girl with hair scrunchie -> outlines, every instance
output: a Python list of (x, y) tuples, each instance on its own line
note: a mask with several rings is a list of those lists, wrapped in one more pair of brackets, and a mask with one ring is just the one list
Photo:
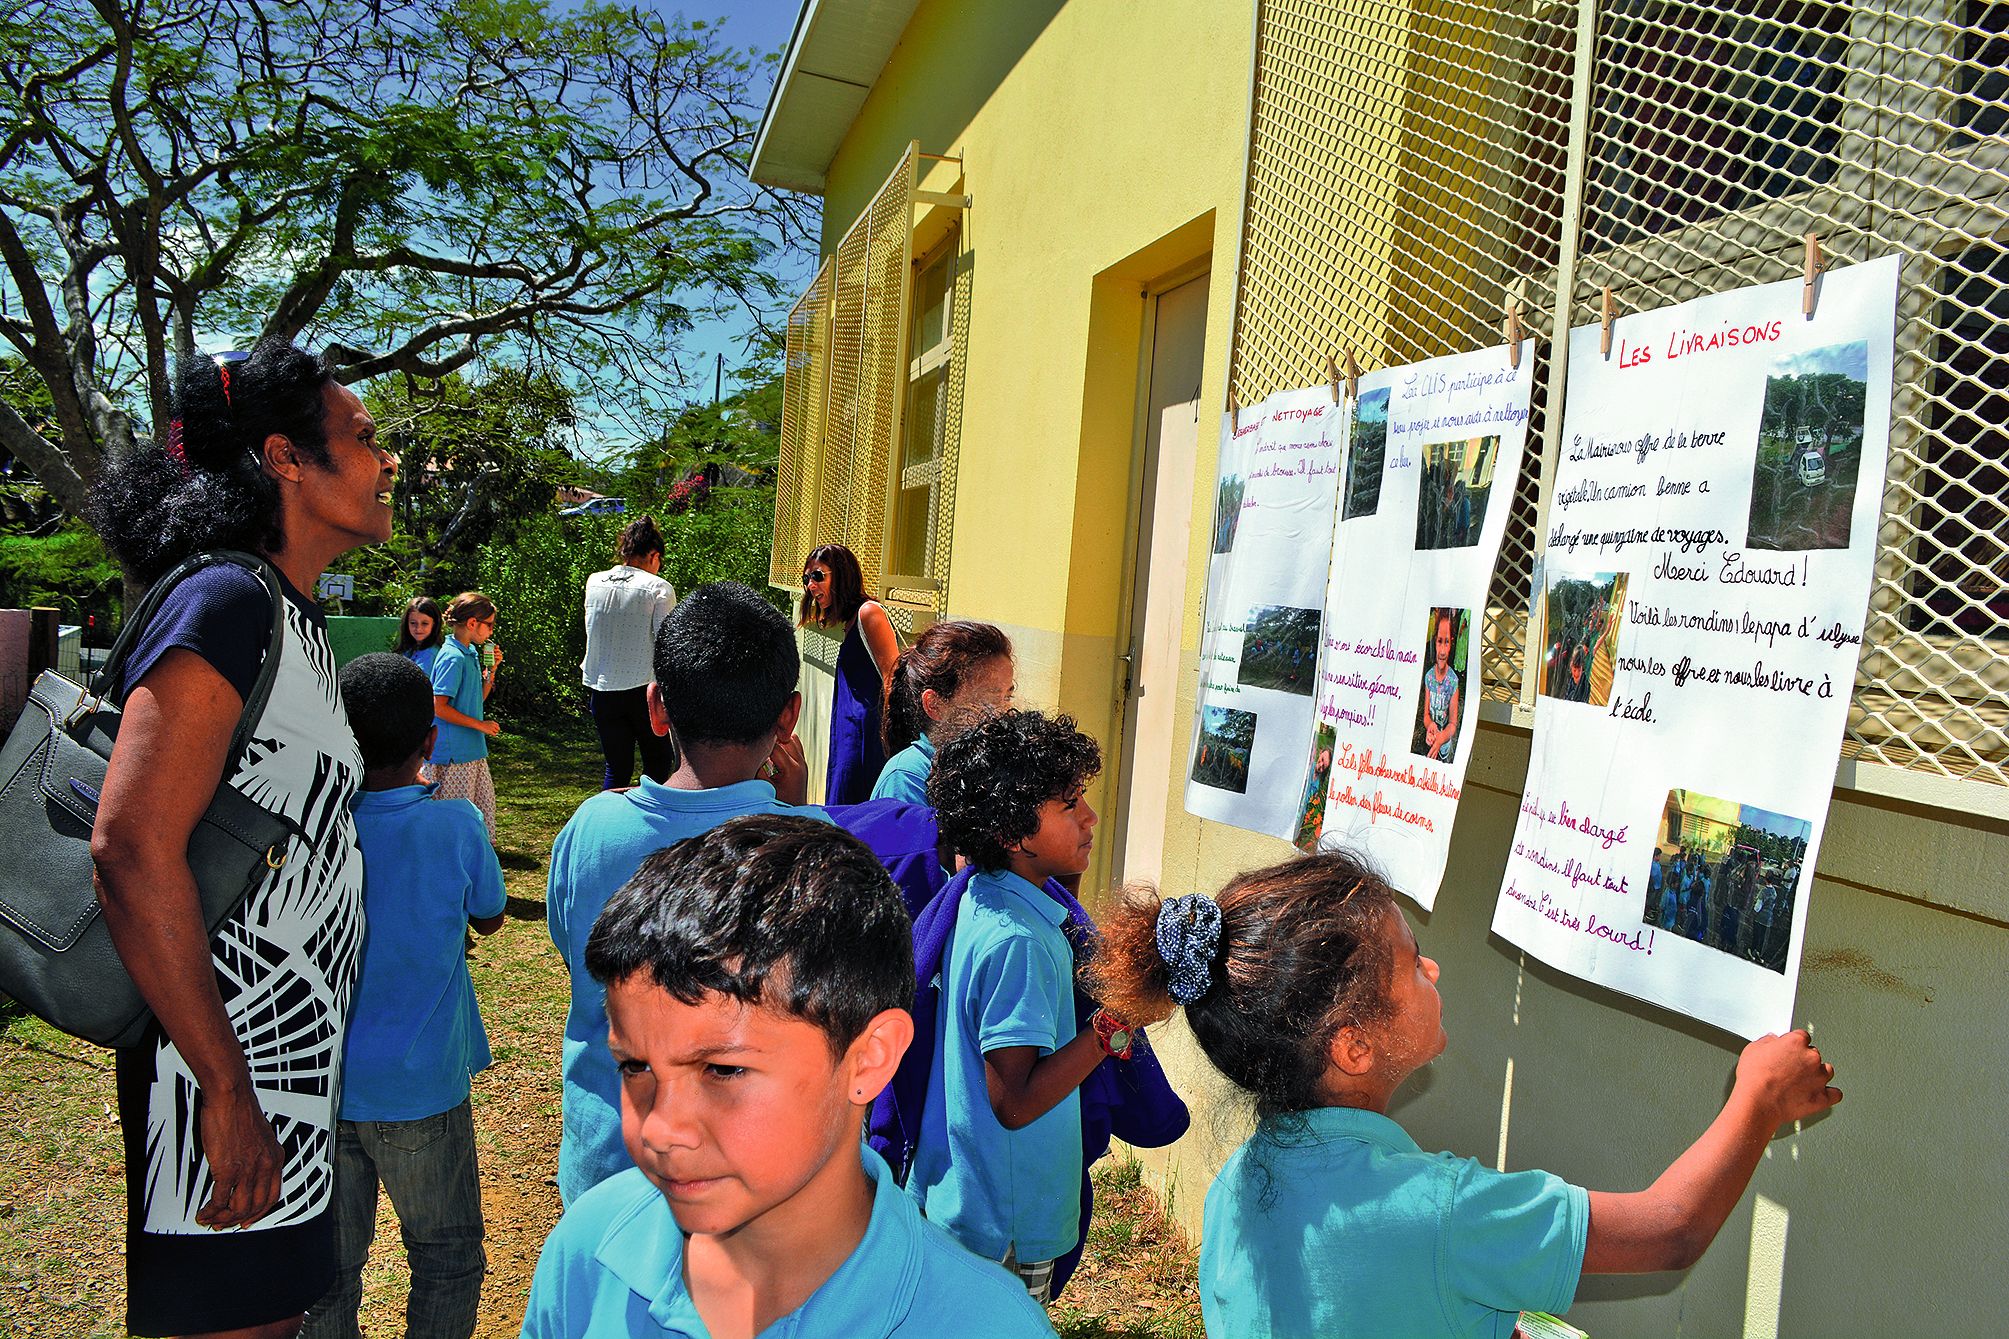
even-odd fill
[(1821, 1112), (1839, 1100), (1832, 1072), (1803, 1031), (1759, 1039), (1743, 1049), (1730, 1099), (1709, 1129), (1644, 1192), (1590, 1192), (1540, 1170), (1501, 1172), (1470, 1158), (1426, 1153), (1387, 1113), (1396, 1090), (1446, 1046), (1436, 962), (1423, 955), (1384, 878), (1351, 852), (1332, 849), (1238, 875), (1214, 898), (1133, 893), (1102, 922), (1102, 942), (1084, 975), (1102, 1004), (1140, 1025), (1163, 1020), (1179, 1005), (1208, 1061), (1253, 1097), (1258, 1129), (1229, 1159), (1206, 1194), (1199, 1277), (1208, 1334), (1294, 1336), (1509, 1336), (1522, 1310), (1562, 1313), (1572, 1304), (1581, 1274), (1684, 1270), (1699, 1257), (1738, 1203), (1769, 1140), (1782, 1124)]
[(1167, 971), (1167, 990), (1171, 999), (1179, 1005), (1191, 1005), (1204, 995), (1211, 984), (1211, 966), (1220, 942), (1221, 911), (1216, 903), (1205, 895), (1189, 895), (1165, 900), (1160, 906), (1155, 920), (1154, 943)]

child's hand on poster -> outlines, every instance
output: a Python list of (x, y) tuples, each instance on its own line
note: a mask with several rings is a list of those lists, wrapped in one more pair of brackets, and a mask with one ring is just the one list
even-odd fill
[(1733, 1099), (1740, 1095), (1752, 1103), (1772, 1127), (1818, 1114), (1839, 1102), (1843, 1093), (1831, 1085), (1835, 1066), (1823, 1062), (1806, 1029), (1797, 1029), (1786, 1034), (1765, 1036), (1752, 1042), (1742, 1051), (1737, 1068)]

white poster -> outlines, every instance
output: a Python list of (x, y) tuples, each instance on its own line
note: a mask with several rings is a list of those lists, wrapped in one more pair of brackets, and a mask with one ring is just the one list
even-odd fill
[(1789, 1028), (1810, 887), (1854, 679), (1876, 545), (1888, 441), (1898, 260), (1892, 257), (1828, 273), (1813, 318), (1803, 318), (1799, 280), (1721, 294), (1618, 320), (1611, 356), (1600, 356), (1600, 326), (1571, 331), (1568, 394), (1543, 567), (1536, 575), (1530, 629), (1539, 651), (1537, 711), (1525, 794), (1492, 929), (1556, 967), (1749, 1037)]
[(1488, 590), (1522, 462), (1533, 379), (1533, 346), (1528, 341), (1516, 368), (1502, 346), (1363, 375), (1358, 382), (1327, 589), (1313, 732), (1306, 743), (1294, 813), (1279, 834), (1303, 847), (1342, 845), (1371, 855), (1397, 889), (1429, 909), (1439, 887), (1478, 716), (1480, 644)]
[(1194, 815), (1261, 831), (1285, 832), (1293, 816), (1312, 717), (1314, 684), (1341, 452), (1337, 434), (1344, 422), (1327, 386), (1276, 394), (1257, 409), (1243, 409), (1239, 428), (1224, 422), (1193, 743), (1189, 755), (1186, 807)]

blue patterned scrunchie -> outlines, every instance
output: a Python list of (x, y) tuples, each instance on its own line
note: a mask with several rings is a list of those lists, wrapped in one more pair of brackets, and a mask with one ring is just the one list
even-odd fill
[(1217, 904), (1206, 895), (1195, 894), (1170, 898), (1161, 903), (1155, 926), (1156, 947), (1169, 972), (1169, 994), (1179, 1005), (1189, 1005), (1205, 994), (1211, 986), (1211, 964), (1220, 943), (1221, 912)]

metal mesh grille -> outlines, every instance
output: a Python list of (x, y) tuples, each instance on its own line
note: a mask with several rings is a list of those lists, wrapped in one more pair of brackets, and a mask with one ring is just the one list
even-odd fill
[[(1250, 164), (1231, 384), (1242, 404), (1318, 378), (1326, 355), (1350, 344), (1363, 367), (1398, 365), (1497, 341), (1509, 299), (1520, 298), (1528, 333), (1546, 338), (1550, 302), (1535, 284), (1558, 266), (1575, 20), (1571, 10), (1525, 3), (1283, 0), (1263, 4), (1257, 49)], [(1517, 699), (1533, 556), (1536, 441), (1531, 435), (1483, 631), (1482, 660), (1488, 697)], [(1539, 389), (1532, 433), (1539, 433), (1544, 405)]]
[(769, 579), (774, 585), (792, 587), (799, 582), (798, 564), (815, 544), (817, 469), (829, 370), (828, 347), (832, 264), (826, 258), (813, 281), (790, 310), (786, 330), (783, 406), (777, 473), (775, 531)]
[(1629, 0), (1602, 6), (1573, 321), (1594, 320), (1602, 286), (1610, 285), (1623, 310), (1799, 275), (1809, 230), (1837, 266), (1895, 253), (1902, 257), (1891, 446), (1878, 561), (1844, 754), (1957, 778), (2007, 782), (2009, 665), (1999, 652), (2009, 625), (2003, 505), (2009, 417), (2009, 298), (2009, 173), (2005, 173), (2004, 4), (1951, 1), (1895, 7), (1818, 3), (1668, 4)]
[(952, 351), (944, 389), (943, 430), (938, 446), (937, 498), (928, 558), (928, 575), (936, 584), (936, 612), (945, 616), (954, 518), (965, 380), (967, 338), (972, 280), (971, 266), (960, 252), (960, 234), (953, 264)]
[[(945, 613), (953, 530), (956, 475), (959, 462), (965, 363), (962, 353), (966, 340), (972, 270), (961, 250), (961, 230), (956, 228), (935, 253), (916, 267), (922, 284), (909, 298), (914, 313), (909, 339), (909, 377), (904, 449), (899, 477), (894, 482), (896, 555), (888, 593), (909, 604), (927, 604), (937, 616)], [(942, 289), (935, 290), (928, 279), (932, 272)], [(941, 313), (939, 323), (930, 321), (930, 311)]]
[[(884, 186), (847, 231), (791, 315), (783, 429), (782, 494), (777, 503), (776, 545), (769, 576), (776, 584), (795, 588), (800, 574), (792, 567), (814, 544), (832, 542), (847, 545), (859, 560), (868, 592), (883, 590), (889, 517), (888, 470), (898, 435), (906, 385), (905, 330), (911, 267), (911, 234), (918, 147), (910, 145)], [(786, 492), (792, 478), (798, 490), (791, 498)], [(797, 315), (804, 326), (798, 342)]]
[[(1844, 753), (1964, 780), (2009, 781), (2008, 540), (2003, 536), (2009, 450), (2009, 73), (2009, 5), (1997, 0), (1923, 0), (1878, 7), (1796, 0), (1580, 0), (1580, 4), (1397, 3), (1263, 0), (1259, 25), (1248, 192), (1232, 383), (1242, 403), (1311, 379), (1326, 349), (1351, 341), (1365, 363), (1395, 364), (1493, 342), (1507, 296), (1525, 296), (1529, 330), (1547, 340), (1558, 300), (1573, 324), (1594, 320), (1604, 285), (1627, 311), (1800, 274), (1803, 233), (1816, 231), (1834, 265), (1895, 253), (1903, 257), (1891, 453), (1871, 610)], [(1542, 474), (1550, 467), (1544, 373), (1483, 640), (1488, 697), (1516, 697)], [(1577, 62), (1579, 15), (1593, 21), (1594, 60)], [(1582, 117), (1579, 165), (1569, 169), (1572, 112)]]

